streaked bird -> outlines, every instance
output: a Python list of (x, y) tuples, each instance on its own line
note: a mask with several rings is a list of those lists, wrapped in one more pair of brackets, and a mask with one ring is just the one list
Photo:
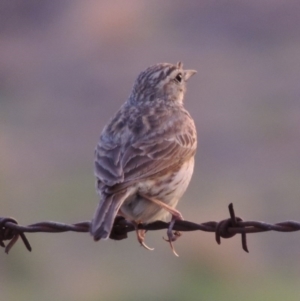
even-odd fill
[(143, 247), (150, 249), (144, 244), (145, 230), (138, 229), (138, 223), (148, 223), (158, 220), (165, 220), (171, 214), (171, 222), (167, 233), (170, 244), (174, 253), (175, 253), (172, 243), (178, 236), (172, 231), (175, 221), (184, 219), (175, 206), (186, 190), (193, 174), (195, 153), (197, 145), (196, 128), (193, 120), (183, 104), (187, 81), (196, 71), (183, 69), (183, 64), (180, 62), (175, 65), (166, 63), (157, 64), (140, 73), (135, 82), (130, 96), (103, 130), (95, 151), (95, 171), (97, 191), (100, 197), (100, 201), (91, 223), (90, 231), (95, 240), (106, 239), (110, 236), (116, 215), (120, 215), (124, 217), (135, 225), (138, 240)]

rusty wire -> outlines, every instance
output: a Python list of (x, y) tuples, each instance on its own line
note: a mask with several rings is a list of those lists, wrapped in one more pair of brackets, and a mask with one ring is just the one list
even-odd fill
[[(292, 232), (300, 230), (300, 223), (293, 221), (286, 221), (273, 224), (257, 221), (245, 221), (241, 218), (236, 216), (232, 204), (229, 204), (229, 210), (230, 218), (218, 222), (212, 221), (199, 224), (188, 221), (176, 221), (173, 231), (195, 231), (214, 232), (216, 241), (219, 245), (221, 242), (221, 238), (231, 238), (237, 234), (241, 234), (242, 249), (248, 253), (246, 234), (271, 231), (284, 232)], [(53, 233), (58, 233), (71, 231), (74, 232), (89, 232), (90, 221), (79, 222), (71, 225), (57, 222), (46, 221), (24, 226), (19, 225), (16, 220), (12, 218), (0, 217), (0, 246), (5, 248), (7, 254), (20, 237), (28, 251), (31, 251), (32, 249), (24, 233), (34, 233), (38, 232)], [(135, 226), (131, 222), (126, 220), (122, 217), (118, 216), (115, 221), (113, 229), (111, 233), (110, 238), (114, 240), (121, 240), (127, 238), (127, 233), (135, 230)], [(149, 224), (139, 224), (138, 228), (150, 231), (168, 229), (169, 223), (161, 221), (157, 221)], [(4, 241), (9, 241), (7, 245), (4, 244)]]

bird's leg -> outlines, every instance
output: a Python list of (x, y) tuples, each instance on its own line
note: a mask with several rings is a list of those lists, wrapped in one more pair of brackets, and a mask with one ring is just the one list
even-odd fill
[(183, 220), (183, 216), (182, 215), (179, 211), (164, 203), (156, 199), (154, 199), (141, 195), (142, 197), (147, 199), (147, 200), (151, 201), (167, 211), (172, 215), (172, 218), (168, 228), (167, 233), (168, 239), (164, 239), (169, 243), (174, 255), (178, 256), (178, 255), (175, 250), (172, 242), (176, 241), (179, 236), (181, 236), (181, 234), (179, 231), (175, 231), (173, 234), (173, 228), (176, 221), (177, 220)]
[(179, 256), (175, 250), (172, 242), (176, 241), (181, 235), (181, 232), (177, 231), (172, 232), (176, 220), (183, 220), (182, 216), (179, 212), (180, 216), (178, 217), (179, 216), (172, 215), (172, 218), (169, 225), (167, 232), (168, 239), (166, 239), (164, 238), (165, 241), (169, 242), (171, 248), (175, 256)]
[(138, 240), (141, 245), (142, 246), (146, 249), (152, 251), (155, 249), (153, 248), (151, 248), (147, 246), (144, 242), (146, 230), (142, 229), (137, 229), (136, 234), (137, 232), (137, 238)]
[(142, 229), (139, 229), (138, 226), (140, 222), (133, 221), (129, 221), (128, 217), (120, 210), (119, 209), (118, 215), (120, 215), (122, 216), (129, 222), (134, 226), (136, 233), (138, 242), (139, 242), (141, 246), (142, 246), (146, 249), (151, 251), (155, 249), (149, 247), (144, 243), (146, 230)]
[(135, 227), (137, 238), (137, 239), (141, 246), (142, 246), (146, 249), (152, 251), (155, 249), (153, 248), (148, 247), (145, 243), (144, 244), (146, 230), (143, 229), (139, 229), (138, 226), (139, 223), (138, 223), (134, 221), (133, 220), (133, 224)]

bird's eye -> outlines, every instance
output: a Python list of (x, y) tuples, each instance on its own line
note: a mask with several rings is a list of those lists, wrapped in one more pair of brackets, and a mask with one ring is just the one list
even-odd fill
[(178, 80), (179, 84), (182, 80), (182, 74), (180, 73), (179, 72), (175, 78), (177, 82)]

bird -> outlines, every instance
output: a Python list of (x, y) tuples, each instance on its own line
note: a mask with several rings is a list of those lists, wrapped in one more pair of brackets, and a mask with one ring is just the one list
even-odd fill
[(139, 244), (152, 251), (144, 242), (146, 230), (138, 229), (139, 223), (149, 223), (158, 220), (166, 220), (171, 214), (171, 220), (167, 233), (169, 242), (175, 255), (177, 255), (172, 243), (180, 235), (172, 230), (176, 220), (183, 220), (183, 216), (176, 208), (177, 203), (187, 189), (194, 170), (194, 161), (197, 145), (197, 137), (195, 123), (188, 111), (184, 107), (184, 99), (187, 81), (198, 71), (192, 70), (184, 70), (182, 62), (176, 64), (160, 63), (149, 67), (140, 73), (135, 81), (129, 97), (114, 116), (104, 128), (95, 150), (94, 170), (96, 179), (96, 187), (100, 200), (91, 223), (90, 232), (95, 241), (109, 238), (116, 217), (121, 216), (134, 224)]

